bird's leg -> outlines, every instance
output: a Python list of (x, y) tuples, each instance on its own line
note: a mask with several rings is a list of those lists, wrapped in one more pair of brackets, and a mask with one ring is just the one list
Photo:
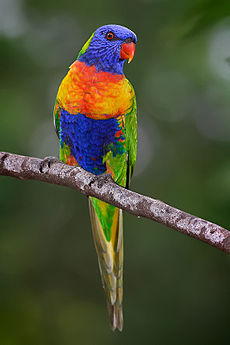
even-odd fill
[(50, 156), (49, 156), (47, 157), (46, 157), (41, 161), (39, 170), (40, 170), (41, 173), (45, 173), (46, 171), (44, 170), (50, 169), (52, 165), (56, 163), (60, 163), (65, 164), (58, 159), (58, 158)]
[(103, 173), (99, 175), (95, 175), (92, 179), (89, 184), (89, 187), (91, 187), (96, 181), (99, 188), (101, 188), (102, 187), (104, 183), (109, 182), (113, 181), (112, 180), (111, 174), (105, 173)]

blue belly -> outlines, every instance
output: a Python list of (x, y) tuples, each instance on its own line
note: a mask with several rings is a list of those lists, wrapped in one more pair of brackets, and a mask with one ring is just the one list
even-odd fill
[[(106, 170), (106, 166), (103, 162), (103, 156), (107, 153), (109, 149), (117, 147), (119, 138), (114, 136), (120, 129), (118, 122), (116, 118), (112, 118), (104, 120), (97, 120), (88, 118), (84, 115), (81, 114), (73, 115), (62, 109), (61, 111), (60, 126), (60, 144), (63, 149), (63, 144), (68, 145), (71, 151), (71, 155), (75, 158), (80, 166), (86, 170), (94, 174), (103, 174)], [(114, 152), (116, 155), (118, 152)], [(120, 154), (124, 152), (119, 152)]]

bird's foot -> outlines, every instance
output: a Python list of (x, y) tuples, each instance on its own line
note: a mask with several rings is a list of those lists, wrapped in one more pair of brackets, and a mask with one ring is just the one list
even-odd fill
[(58, 158), (50, 156), (49, 156), (47, 157), (46, 157), (41, 161), (39, 169), (41, 173), (45, 173), (48, 169), (50, 169), (53, 164), (58, 163), (64, 163), (62, 162), (58, 159)]
[(113, 181), (112, 180), (112, 179), (111, 175), (107, 173), (102, 173), (104, 174), (97, 175), (96, 174), (89, 183), (89, 187), (91, 187), (96, 181), (98, 188), (102, 188), (102, 187), (105, 183)]

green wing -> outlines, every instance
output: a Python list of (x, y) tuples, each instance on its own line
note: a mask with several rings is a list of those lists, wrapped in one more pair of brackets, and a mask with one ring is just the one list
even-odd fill
[(128, 153), (127, 162), (127, 170), (126, 183), (126, 187), (129, 188), (132, 176), (135, 168), (137, 152), (137, 110), (135, 93), (133, 88), (131, 84), (130, 85), (130, 86), (133, 91), (134, 96), (133, 99), (133, 103), (131, 112), (127, 114), (125, 118), (126, 136), (126, 145)]

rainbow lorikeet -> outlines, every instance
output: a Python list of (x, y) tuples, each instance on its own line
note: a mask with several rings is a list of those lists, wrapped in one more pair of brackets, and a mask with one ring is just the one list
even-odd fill
[[(58, 137), (60, 141), (60, 160), (67, 164), (79, 166), (96, 175), (106, 173), (110, 174), (116, 183), (124, 187), (128, 187), (134, 170), (136, 160), (137, 138), (136, 100), (133, 87), (123, 74), (123, 68), (125, 60), (132, 61), (135, 51), (136, 35), (127, 28), (117, 25), (105, 25), (96, 30), (82, 48), (75, 62), (70, 66), (70, 70), (63, 80), (59, 88), (54, 109), (54, 120)], [(123, 279), (123, 237), (122, 210), (90, 196), (89, 205), (93, 234), (103, 285), (107, 298), (110, 321), (112, 329), (122, 330), (123, 324), (122, 301), (123, 289), (122, 285)]]

